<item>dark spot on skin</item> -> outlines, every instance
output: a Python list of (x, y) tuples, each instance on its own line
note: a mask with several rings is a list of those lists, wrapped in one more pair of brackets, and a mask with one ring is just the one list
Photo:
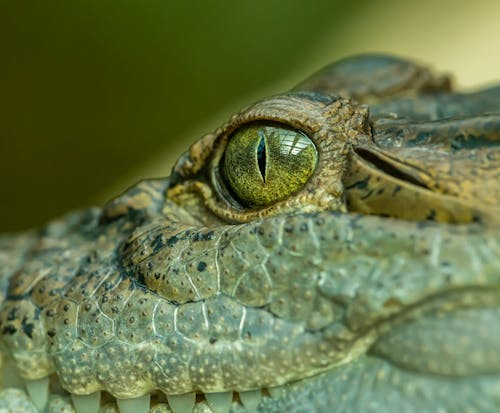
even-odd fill
[(28, 323), (26, 317), (24, 317), (21, 324), (23, 332), (30, 338), (33, 338), (34, 323)]
[(212, 336), (209, 340), (210, 345), (211, 344), (215, 344), (217, 341), (217, 339), (213, 337)]
[(209, 241), (213, 239), (214, 235), (214, 231), (210, 231), (205, 233), (199, 232), (195, 233), (192, 239), (194, 241), (192, 242), (205, 241)]
[(289, 234), (294, 232), (294, 226), (289, 224), (287, 224), (286, 226), (285, 224), (284, 231)]
[(476, 223), (482, 223), (483, 221), (482, 217), (478, 215), (474, 214), (472, 217), (472, 221)]
[(154, 254), (158, 253), (161, 249), (165, 247), (164, 238), (165, 237), (161, 234), (157, 236), (156, 237), (152, 242), (151, 246), (153, 247), (153, 254)]
[(307, 232), (308, 230), (308, 224), (304, 222), (305, 223), (300, 224), (299, 229), (302, 232)]
[(53, 338), (56, 334), (55, 330), (51, 329), (47, 331), (47, 336), (50, 336), (48, 337)]
[(87, 311), (90, 311), (91, 307), (91, 304), (87, 303), (84, 308), (86, 312)]
[(144, 285), (146, 284), (146, 280), (143, 272), (142, 271), (138, 271), (137, 274), (137, 280), (140, 284)]
[(14, 326), (10, 325), (6, 325), (2, 330), (2, 334), (5, 335), (7, 334), (12, 335), (16, 333), (17, 331), (17, 330)]
[(433, 208), (432, 210), (430, 210), (426, 217), (427, 220), (431, 221), (435, 221), (436, 217), (436, 212)]
[(370, 178), (370, 176), (367, 176), (365, 179), (358, 181), (351, 185), (346, 187), (347, 190), (355, 188), (356, 189), (365, 189), (369, 186), (368, 185)]
[(399, 192), (401, 191), (402, 187), (400, 185), (396, 185), (393, 190), (392, 192), (392, 196), (394, 196)]
[(166, 241), (166, 245), (169, 247), (173, 247), (181, 238), (177, 235), (175, 235), (171, 237)]
[(10, 310), (7, 315), (7, 321), (12, 321), (16, 319), (17, 318), (17, 314), (18, 308), (16, 307)]
[(359, 199), (364, 200), (368, 198), (373, 194), (374, 190), (372, 190), (374, 189), (370, 190), (364, 195)]
[(197, 270), (200, 272), (206, 271), (204, 270), (207, 268), (207, 264), (203, 261), (200, 261), (197, 266)]
[(47, 310), (46, 315), (49, 317), (53, 317), (55, 315), (53, 310), (52, 309), (48, 309), (50, 310)]

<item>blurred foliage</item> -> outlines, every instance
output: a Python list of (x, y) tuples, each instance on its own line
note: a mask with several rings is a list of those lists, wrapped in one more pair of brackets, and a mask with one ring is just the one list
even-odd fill
[(413, 57), (458, 74), (459, 84), (470, 85), (497, 78), (500, 56), (494, 49), (500, 33), (498, 0), (422, 0), (418, 2), (391, 0), (333, 0), (173, 1), (91, 0), (24, 2), (0, 1), (0, 232), (31, 227), (69, 210), (99, 202), (143, 176), (168, 175), (172, 160), (201, 134), (215, 128), (220, 120), (256, 98), (285, 90), (313, 70), (342, 55), (371, 51), (384, 51)]
[[(309, 47), (336, 21), (346, 17), (356, 9), (342, 1), (306, 0), (236, 2), (227, 0), (190, 2), (170, 1), (126, 1), (78, 0), (80, 1), (0, 2), (0, 160), (0, 183), (2, 190), (0, 209), (0, 231), (24, 228), (39, 224), (68, 210), (88, 204), (91, 198), (145, 158), (157, 152), (184, 131), (207, 118), (219, 108), (291, 71), (300, 64)], [(164, 176), (169, 174), (169, 166), (165, 166)]]

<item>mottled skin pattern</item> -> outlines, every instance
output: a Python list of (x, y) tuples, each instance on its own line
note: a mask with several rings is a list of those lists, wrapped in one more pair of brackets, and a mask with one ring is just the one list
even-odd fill
[[(72, 213), (36, 232), (0, 237), (0, 328), (2, 347), (24, 379), (35, 380), (55, 373), (63, 389), (81, 396), (103, 390), (118, 398), (132, 398), (157, 390), (170, 394), (235, 391), (232, 412), (245, 412), (237, 393), (264, 388), (258, 412), (495, 412), (500, 404), (500, 208), (500, 87), (467, 94), (450, 92), (450, 80), (412, 63), (387, 57), (363, 56), (331, 65), (288, 93), (263, 100), (242, 111), (214, 133), (201, 138), (177, 163), (170, 178), (143, 181), (103, 207)], [(227, 142), (236, 129), (262, 119), (304, 131), (316, 145), (320, 157), (316, 171), (302, 189), (286, 199), (260, 209), (247, 209), (233, 201), (218, 169)], [(200, 396), (194, 411), (210, 411)], [(270, 394), (267, 389), (286, 384)]]

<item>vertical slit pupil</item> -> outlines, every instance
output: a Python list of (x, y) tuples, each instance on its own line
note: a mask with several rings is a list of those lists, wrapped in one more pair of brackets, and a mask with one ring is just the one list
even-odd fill
[(259, 169), (263, 180), (265, 183), (266, 173), (266, 144), (264, 136), (262, 136), (262, 132), (258, 135), (260, 135), (260, 139), (257, 150), (257, 158)]

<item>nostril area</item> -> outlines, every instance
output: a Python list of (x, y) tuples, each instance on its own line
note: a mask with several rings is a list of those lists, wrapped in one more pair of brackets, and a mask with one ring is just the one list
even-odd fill
[(428, 187), (415, 176), (410, 174), (387, 160), (383, 159), (375, 153), (371, 151), (364, 148), (355, 148), (354, 150), (356, 154), (360, 156), (363, 160), (367, 161), (375, 167), (385, 173), (395, 178), (412, 184), (418, 186), (428, 189)]

